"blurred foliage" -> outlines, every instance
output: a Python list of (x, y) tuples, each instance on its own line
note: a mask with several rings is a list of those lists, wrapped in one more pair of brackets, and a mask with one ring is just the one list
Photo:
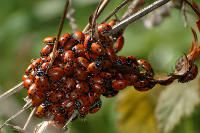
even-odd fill
[[(37, 0), (33, 1), (21, 0), (1, 0), (0, 9), (0, 65), (0, 93), (4, 92), (16, 84), (21, 81), (21, 77), (23, 74), (31, 59), (40, 56), (40, 50), (43, 46), (41, 42), (44, 37), (56, 35), (65, 0)], [(166, 73), (173, 72), (175, 61), (184, 53), (188, 52), (193, 37), (190, 28), (184, 28), (182, 16), (179, 9), (172, 9), (171, 12), (170, 17), (166, 18), (164, 22), (157, 26), (151, 29), (146, 29), (143, 25), (140, 20), (130, 25), (124, 33), (125, 41), (124, 49), (118, 53), (125, 56), (130, 55), (140, 58), (147, 59), (152, 65), (156, 72), (160, 73), (161, 72)], [(103, 132), (105, 133), (128, 132), (128, 130), (146, 132), (152, 131), (156, 133), (157, 129), (155, 123), (155, 119), (153, 115), (156, 105), (157, 98), (161, 88), (157, 87), (147, 93), (141, 94), (129, 88), (122, 95), (129, 95), (122, 100), (127, 104), (117, 105), (116, 98), (107, 99), (103, 98), (103, 106), (101, 110), (95, 114), (90, 115), (84, 120), (79, 120), (71, 124), (70, 133), (99, 133)], [(79, 26), (81, 31), (88, 22), (88, 18), (97, 6), (97, 0), (73, 0), (73, 5), (76, 10), (75, 15), (76, 21)], [(184, 117), (181, 121), (175, 128), (173, 132), (176, 133), (199, 133), (200, 113), (200, 107), (196, 107), (194, 113), (189, 117)], [(117, 6), (117, 5), (124, 0), (111, 0), (108, 6), (99, 18), (100, 21)], [(17, 104), (18, 104), (22, 107), (24, 103), (22, 98), (26, 96), (26, 90), (25, 90), (13, 96)], [(122, 118), (115, 110), (116, 105), (118, 110), (122, 112), (126, 110), (131, 117), (127, 119)], [(63, 30), (63, 33), (72, 31), (66, 20)], [(190, 26), (195, 27), (194, 23), (195, 18), (192, 14), (189, 18), (189, 22)], [(1, 110), (0, 108), (1, 119), (5, 120), (7, 116), (2, 116)], [(124, 8), (118, 14), (119, 16), (123, 14)], [(147, 4), (151, 3), (154, 0), (148, 0)], [(154, 130), (147, 130), (152, 126)], [(128, 123), (130, 121), (134, 122), (134, 124)], [(13, 133), (13, 131), (8, 130), (9, 133)], [(152, 121), (145, 121), (149, 118)], [(194, 0), (197, 2), (200, 4), (199, 0)], [(118, 123), (118, 117), (120, 121)]]

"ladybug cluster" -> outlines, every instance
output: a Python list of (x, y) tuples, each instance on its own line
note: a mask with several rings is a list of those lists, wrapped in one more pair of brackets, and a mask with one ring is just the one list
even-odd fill
[[(111, 29), (115, 22), (111, 21), (111, 23), (98, 25), (98, 38), (94, 37), (90, 34), (83, 34), (81, 31), (77, 31), (72, 34), (65, 34), (60, 38), (57, 49), (55, 52), (55, 59), (51, 65), (51, 61), (53, 54), (53, 49), (56, 38), (54, 37), (47, 37), (43, 40), (44, 46), (41, 51), (41, 57), (33, 60), (26, 70), (25, 75), (22, 77), (24, 85), (28, 92), (28, 96), (32, 101), (32, 106), (37, 107), (36, 115), (41, 118), (51, 119), (52, 120), (59, 125), (63, 126), (76, 110), (79, 114), (74, 120), (77, 118), (84, 118), (89, 113), (96, 113), (101, 107), (102, 104), (100, 96), (104, 96), (108, 98), (117, 95), (119, 91), (129, 86), (134, 86), (134, 88), (140, 91), (146, 91), (154, 87), (156, 83), (164, 84), (168, 84), (173, 80), (172, 78), (163, 82), (153, 79), (154, 73), (150, 64), (144, 60), (138, 60), (131, 56), (126, 57), (117, 55), (117, 52), (122, 49), (124, 43), (124, 39), (120, 34), (117, 38), (112, 38), (104, 34)], [(188, 72), (191, 76), (189, 77), (190, 80), (196, 77), (195, 75), (197, 67), (192, 67), (191, 70), (194, 73)], [(180, 81), (185, 82), (184, 77)], [(188, 79), (188, 77), (184, 75)]]

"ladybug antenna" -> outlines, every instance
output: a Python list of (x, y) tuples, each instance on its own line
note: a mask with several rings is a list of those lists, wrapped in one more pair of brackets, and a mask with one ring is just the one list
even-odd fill
[(65, 19), (67, 11), (68, 5), (69, 7), (70, 0), (67, 0), (65, 6), (62, 17), (60, 23), (58, 31), (54, 45), (53, 51), (53, 55), (50, 62), (51, 66), (53, 64), (55, 57), (55, 52), (57, 48), (59, 39), (60, 37), (60, 35), (62, 31)]

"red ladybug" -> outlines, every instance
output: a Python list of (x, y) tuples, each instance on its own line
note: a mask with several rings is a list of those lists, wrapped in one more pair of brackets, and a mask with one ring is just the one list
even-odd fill
[(72, 62), (76, 60), (76, 59), (73, 52), (74, 51), (68, 50), (63, 54), (63, 58), (64, 62), (65, 63), (69, 61)]
[(84, 106), (79, 109), (80, 117), (83, 118), (85, 117), (85, 114), (86, 116), (89, 112), (89, 108), (90, 109), (88, 106)]
[(99, 71), (101, 68), (102, 62), (98, 62), (100, 61), (96, 62), (93, 62), (88, 65), (87, 72), (91, 73), (95, 73), (94, 74), (99, 72)]
[(45, 37), (42, 42), (46, 44), (53, 45), (55, 43), (56, 37)]
[(117, 39), (115, 47), (115, 51), (117, 52), (121, 50), (123, 48), (124, 44), (124, 37), (123, 36), (119, 36)]
[(66, 92), (68, 92), (74, 89), (76, 85), (76, 83), (75, 79), (71, 78), (67, 78), (65, 82), (65, 86)]
[(93, 84), (92, 89), (93, 92), (100, 93), (105, 93), (106, 90), (105, 89), (102, 85), (98, 84)]
[(89, 87), (88, 83), (84, 82), (81, 82), (77, 84), (76, 87), (77, 90), (82, 93), (87, 93), (89, 91)]
[(95, 113), (100, 110), (100, 109), (102, 105), (102, 104), (101, 100), (98, 100), (93, 107), (90, 108), (89, 113)]
[(29, 79), (29, 76), (25, 74), (25, 75), (22, 76), (22, 80), (25, 81), (27, 79)]
[(75, 70), (75, 72), (76, 72), (74, 76), (79, 80), (86, 80), (88, 76), (88, 73), (84, 70), (79, 67), (78, 66)]
[(115, 20), (111, 20), (108, 24), (109, 25), (112, 27), (115, 25)]
[(59, 124), (63, 124), (64, 125), (66, 121), (65, 115), (60, 113), (59, 113), (55, 115), (54, 120), (55, 122)]
[(137, 60), (137, 63), (148, 72), (152, 74), (153, 76), (154, 73), (152, 68), (149, 62), (145, 61), (147, 60), (139, 59), (141, 60)]
[(108, 32), (112, 27), (110, 25), (106, 24), (102, 24), (98, 25), (98, 32), (103, 33)]
[(63, 49), (64, 51), (69, 50), (75, 45), (75, 40), (72, 38), (70, 39), (63, 45)]
[(77, 60), (78, 63), (82, 66), (86, 68), (88, 67), (89, 63), (89, 62), (86, 58), (82, 57), (78, 57)]
[(84, 41), (85, 37), (85, 36), (81, 31), (77, 31), (73, 33), (73, 37), (74, 39), (79, 41), (82, 42)]
[(74, 101), (69, 101), (71, 100), (67, 99), (66, 100), (62, 102), (62, 106), (65, 110), (67, 112), (73, 112), (75, 109)]
[(69, 33), (65, 33), (62, 37), (61, 35), (59, 42), (60, 42), (60, 47), (63, 48), (63, 47), (70, 38), (70, 34)]
[(107, 47), (105, 48), (106, 52), (107, 55), (112, 62), (115, 62), (117, 57), (117, 56), (114, 50), (110, 45), (109, 47)]
[(65, 96), (61, 91), (57, 90), (52, 90), (54, 91), (50, 91), (48, 94), (48, 97), (51, 102), (56, 103), (57, 103), (63, 100)]
[(33, 83), (29, 88), (27, 94), (28, 92), (28, 97), (31, 98), (32, 98), (36, 95), (37, 89), (35, 83)]
[(75, 54), (76, 56), (80, 57), (84, 57), (85, 55), (85, 49), (83, 45), (84, 44), (79, 44), (75, 45), (72, 49), (72, 50)]
[(52, 51), (53, 50), (53, 46), (51, 45), (45, 45), (41, 50), (41, 56), (44, 57), (48, 56)]
[(26, 76), (27, 75), (30, 73), (32, 73), (30, 72), (36, 68), (32, 65), (34, 64), (30, 64), (25, 71)]
[(48, 70), (48, 75), (50, 80), (53, 81), (60, 80), (62, 77), (64, 73), (64, 70), (60, 67), (54, 67), (56, 68), (52, 68)]
[(91, 51), (94, 55), (95, 54), (99, 56), (103, 56), (105, 54), (103, 46), (102, 46), (99, 44), (95, 42), (96, 43), (92, 43), (91, 47)]
[(104, 79), (108, 79), (112, 78), (112, 74), (108, 72), (100, 72), (100, 77), (102, 77)]
[(45, 94), (41, 93), (37, 93), (37, 95), (34, 95), (32, 98), (32, 106), (38, 106), (42, 103), (44, 102), (46, 97), (45, 98)]
[(35, 83), (37, 87), (41, 89), (42, 88), (46, 90), (48, 90), (48, 88), (47, 88), (49, 84), (48, 82), (48, 78), (47, 77), (43, 75), (44, 76), (36, 76), (35, 79)]
[(66, 76), (68, 76), (72, 74), (73, 74), (74, 70), (74, 66), (73, 62), (67, 62), (64, 68), (64, 72)]
[(81, 92), (79, 90), (75, 89), (70, 93), (70, 99), (73, 100), (77, 99), (81, 94)]
[(124, 80), (115, 80), (117, 81), (113, 81), (112, 84), (112, 88), (117, 91), (121, 90), (127, 87), (128, 85), (128, 81)]
[(89, 96), (85, 94), (85, 95), (80, 96), (77, 100), (79, 102), (80, 102), (82, 108), (84, 106), (85, 107), (89, 106)]
[(89, 100), (89, 102), (92, 106), (95, 102), (96, 101), (100, 99), (100, 94), (98, 93), (92, 92), (88, 92)]
[(30, 89), (28, 88), (33, 84), (33, 80), (27, 78), (27, 79), (23, 81), (24, 86), (26, 89)]
[(40, 58), (38, 58), (32, 62), (32, 64), (34, 67), (38, 67), (39, 65), (43, 63), (42, 59)]

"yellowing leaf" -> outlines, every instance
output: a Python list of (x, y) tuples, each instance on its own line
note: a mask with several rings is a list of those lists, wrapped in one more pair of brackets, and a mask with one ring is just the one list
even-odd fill
[(173, 129), (175, 125), (177, 125), (182, 117), (187, 116), (189, 116), (193, 111), (195, 106), (200, 103), (199, 88), (199, 78), (196, 78), (196, 79), (188, 83), (182, 84), (177, 82), (169, 86), (163, 91), (161, 93), (158, 100), (158, 104), (157, 105), (155, 114), (158, 121), (158, 125), (161, 133), (167, 133)]
[(140, 92), (136, 91), (133, 87), (130, 87), (127, 91), (121, 94), (120, 94), (118, 103), (117, 104), (117, 111), (119, 112), (120, 116), (119, 122), (118, 123), (118, 127), (119, 133), (157, 133), (157, 129), (156, 122), (154, 116), (154, 106), (150, 96), (148, 95), (151, 93), (147, 92)]

